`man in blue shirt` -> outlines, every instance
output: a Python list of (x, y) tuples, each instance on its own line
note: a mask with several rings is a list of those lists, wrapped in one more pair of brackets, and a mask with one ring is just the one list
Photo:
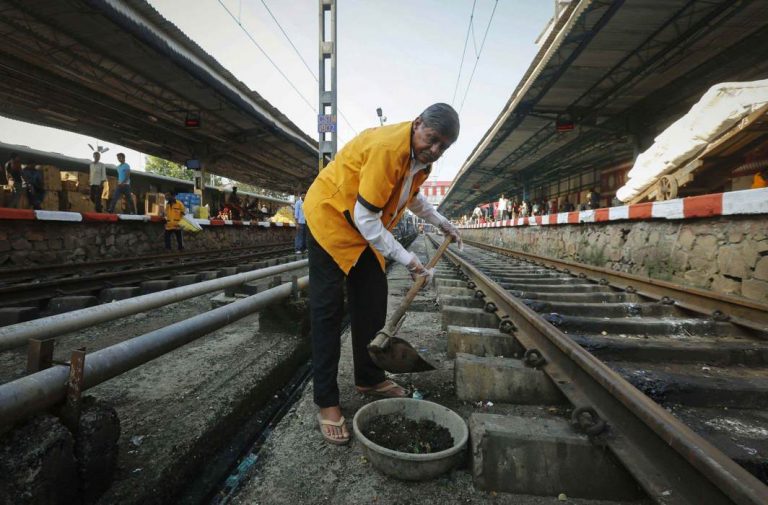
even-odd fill
[(108, 212), (110, 213), (114, 213), (115, 207), (120, 200), (122, 194), (126, 196), (128, 203), (129, 214), (136, 214), (136, 210), (133, 202), (130, 184), (130, 166), (125, 161), (125, 155), (122, 153), (118, 153), (117, 158), (120, 164), (117, 167), (118, 177), (117, 186), (114, 191)]
[(295, 203), (294, 212), (295, 222), (296, 220), (297, 233), (295, 239), (295, 243), (296, 253), (299, 254), (306, 251), (307, 238), (306, 231), (306, 221), (303, 208), (303, 199), (307, 193), (302, 192)]

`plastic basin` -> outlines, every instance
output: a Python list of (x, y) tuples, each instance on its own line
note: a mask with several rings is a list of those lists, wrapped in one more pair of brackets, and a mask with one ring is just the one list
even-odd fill
[[(450, 470), (463, 460), (468, 439), (468, 429), (466, 423), (458, 414), (443, 406), (432, 402), (407, 398), (393, 398), (375, 401), (359, 409), (353, 418), (353, 430), (357, 441), (361, 443), (365, 455), (374, 467), (385, 474), (398, 479), (416, 481), (432, 479)], [(454, 446), (443, 451), (425, 454), (406, 453), (392, 450), (376, 444), (364, 436), (362, 431), (366, 428), (369, 421), (378, 415), (400, 414), (409, 419), (418, 420), (432, 420), (438, 425), (448, 429), (454, 441)]]

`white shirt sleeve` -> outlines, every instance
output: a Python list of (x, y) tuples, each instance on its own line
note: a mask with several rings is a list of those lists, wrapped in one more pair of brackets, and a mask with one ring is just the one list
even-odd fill
[(425, 198), (421, 192), (410, 202), (408, 209), (421, 218), (426, 220), (429, 223), (438, 227), (445, 218), (437, 212), (433, 205)]
[(354, 222), (362, 236), (375, 248), (384, 256), (394, 260), (406, 266), (411, 260), (412, 254), (407, 251), (382, 224), (381, 219), (381, 212), (373, 212), (368, 209), (356, 201), (354, 211)]

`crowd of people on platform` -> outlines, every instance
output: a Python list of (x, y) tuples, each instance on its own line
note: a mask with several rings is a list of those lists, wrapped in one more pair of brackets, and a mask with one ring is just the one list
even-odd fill
[(259, 221), (268, 219), (271, 215), (267, 206), (262, 202), (260, 202), (256, 199), (241, 198), (237, 191), (237, 187), (232, 187), (232, 191), (227, 201), (222, 205), (213, 217), (226, 220), (246, 220)]
[(600, 208), (600, 195), (594, 187), (587, 193), (585, 201), (577, 204), (572, 203), (568, 198), (547, 200), (543, 199), (535, 200), (507, 198), (502, 193), (498, 201), (479, 204), (475, 207), (471, 215), (465, 215), (460, 219), (461, 224), (480, 224), (524, 217), (545, 215), (582, 210), (587, 210)]

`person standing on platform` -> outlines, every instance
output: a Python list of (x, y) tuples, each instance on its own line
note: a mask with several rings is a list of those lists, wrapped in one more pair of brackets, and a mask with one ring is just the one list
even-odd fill
[(307, 193), (302, 192), (294, 205), (294, 215), (297, 229), (296, 232), (295, 244), (296, 254), (300, 254), (306, 251), (307, 245), (306, 221), (303, 208), (303, 201)]
[(35, 162), (29, 162), (23, 169), (21, 173), (24, 188), (26, 191), (29, 203), (35, 210), (42, 210), (42, 204), (45, 194), (42, 177), (40, 173), (36, 168)]
[(89, 166), (90, 199), (94, 204), (96, 212), (102, 213), (102, 201), (103, 185), (107, 178), (106, 169), (104, 164), (100, 162), (100, 152), (93, 152), (93, 161)]
[(186, 209), (182, 203), (176, 199), (173, 193), (169, 192), (164, 196), (166, 197), (165, 216), (166, 220), (165, 231), (165, 247), (167, 251), (171, 251), (171, 237), (175, 234), (178, 251), (183, 250), (183, 232), (179, 223), (182, 218), (186, 213)]
[(358, 393), (383, 397), (406, 397), (409, 391), (395, 382), (386, 379), (385, 372), (373, 363), (366, 347), (385, 323), (388, 292), (384, 258), (390, 258), (405, 266), (414, 280), (419, 277), (431, 278), (432, 272), (424, 267), (418, 257), (398, 243), (391, 232), (408, 209), (460, 243), (459, 231), (430, 204), (418, 189), (428, 177), (432, 165), (459, 136), (459, 118), (454, 108), (440, 102), (429, 107), (413, 121), (367, 129), (348, 142), (329, 165), (321, 170), (309, 189), (303, 204), (308, 229), (311, 329), (314, 400), (319, 408), (317, 418), (323, 438), (332, 445), (349, 443), (350, 433), (341, 411), (337, 378), (341, 347), (341, 324), (344, 312), (344, 283), (347, 287), (351, 327), (355, 385)]
[(17, 153), (12, 153), (9, 160), (5, 165), (5, 171), (7, 180), (11, 190), (11, 201), (7, 207), (17, 208), (23, 188), (22, 169), (21, 161)]
[(475, 225), (479, 223), (482, 216), (482, 211), (479, 204), (477, 205), (476, 205), (472, 213), (471, 217), (472, 221)]
[(118, 153), (117, 157), (119, 164), (117, 167), (118, 177), (117, 186), (112, 196), (112, 199), (110, 203), (109, 213), (114, 213), (115, 207), (120, 200), (121, 196), (125, 195), (127, 199), (128, 203), (129, 214), (136, 214), (136, 211), (132, 197), (130, 176), (131, 170), (129, 165), (125, 161), (125, 153)]
[(498, 201), (497, 212), (497, 220), (503, 220), (507, 219), (506, 211), (507, 205), (507, 200), (502, 192)]
[(600, 196), (598, 192), (597, 192), (595, 188), (591, 188), (587, 195), (587, 208), (591, 210), (597, 209), (601, 206), (599, 204)]

